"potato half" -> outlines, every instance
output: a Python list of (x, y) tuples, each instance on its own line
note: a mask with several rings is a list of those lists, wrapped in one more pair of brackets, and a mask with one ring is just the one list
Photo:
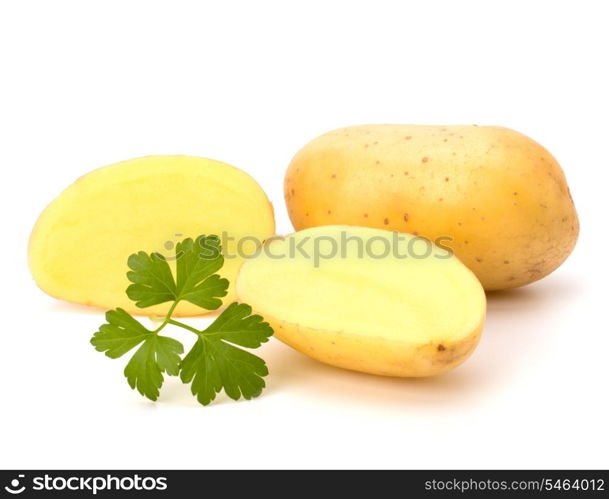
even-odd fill
[[(274, 234), (274, 218), (271, 204), (258, 184), (246, 173), (224, 163), (204, 158), (181, 156), (150, 156), (123, 162), (100, 168), (82, 177), (60, 194), (41, 214), (32, 232), (29, 245), (29, 264), (33, 277), (41, 289), (50, 295), (71, 302), (108, 308), (121, 307), (132, 313), (163, 314), (167, 311), (168, 303), (140, 310), (126, 297), (125, 290), (130, 283), (126, 278), (128, 255), (139, 251), (158, 252), (167, 257), (173, 257), (175, 243), (184, 238), (205, 234), (228, 235), (234, 239), (227, 244), (225, 264), (219, 273), (232, 282), (225, 303), (234, 299), (233, 281), (243, 259), (236, 257), (238, 240), (247, 237), (261, 241)], [(177, 315), (201, 314), (206, 311), (183, 301), (176, 310)], [(247, 254), (253, 250), (242, 243), (241, 253)]]
[(451, 237), (449, 244), (456, 254), (477, 276), (487, 290), (505, 289), (527, 284), (548, 275), (565, 260), (574, 248), (579, 230), (578, 218), (563, 172), (554, 157), (540, 145), (525, 135), (503, 127), (473, 126), (366, 125), (339, 129), (314, 139), (297, 153), (289, 166), (285, 180), (285, 196), (290, 217), (296, 230), (321, 225), (345, 224), (360, 225), (423, 235), (435, 241), (439, 238)]
[(248, 303), (274, 327), (276, 337), (303, 353), (323, 362), (343, 368), (380, 375), (410, 377), (436, 375), (452, 369), (468, 357), (479, 341), (485, 316), (485, 294), (478, 280), (455, 256), (423, 239), (411, 235), (369, 228), (344, 226), (326, 226), (300, 231), (286, 237), (269, 240), (260, 255), (245, 262), (237, 277), (237, 292), (239, 299)]

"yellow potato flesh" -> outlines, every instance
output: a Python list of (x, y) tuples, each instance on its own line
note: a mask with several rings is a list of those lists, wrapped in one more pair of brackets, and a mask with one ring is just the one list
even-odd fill
[[(326, 226), (301, 231), (286, 237), (269, 241), (263, 253), (249, 260), (242, 266), (237, 279), (237, 293), (240, 300), (248, 303), (274, 327), (276, 337), (300, 351), (325, 363), (349, 369), (375, 374), (393, 376), (427, 376), (442, 373), (458, 365), (472, 352), (479, 340), (485, 316), (485, 296), (479, 281), (457, 258), (421, 239), (402, 233), (394, 251), (384, 256), (388, 244), (393, 244), (395, 235), (388, 231), (360, 227)], [(328, 256), (316, 262), (314, 256), (316, 243), (319, 247), (317, 254)], [(309, 257), (289, 249), (296, 246), (302, 248)], [(344, 249), (331, 256), (333, 247)], [(364, 244), (362, 253), (355, 237)], [(349, 244), (341, 244), (345, 237), (349, 238)]]
[[(151, 156), (123, 162), (98, 169), (80, 178), (51, 203), (41, 215), (33, 230), (29, 245), (29, 263), (33, 277), (42, 290), (55, 297), (72, 302), (108, 308), (121, 307), (132, 313), (165, 314), (169, 305), (163, 304), (140, 310), (126, 297), (125, 290), (130, 283), (126, 277), (128, 255), (139, 251), (158, 252), (169, 258), (175, 255), (174, 245), (179, 240), (204, 234), (220, 234), (225, 232), (235, 239), (225, 249), (227, 254), (235, 255), (238, 238), (253, 237), (262, 240), (274, 234), (274, 220), (272, 208), (265, 194), (255, 181), (245, 173), (229, 165), (209, 159), (183, 156)], [(233, 283), (243, 258), (227, 258), (220, 274), (232, 282), (224, 302), (229, 304), (234, 298)], [(177, 315), (201, 314), (206, 311), (183, 301), (176, 310)], [(241, 246), (246, 255), (254, 249), (253, 243)]]
[(550, 153), (533, 140), (515, 131), (499, 127), (455, 126), (370, 125), (344, 128), (326, 134), (312, 141), (296, 154), (288, 169), (285, 180), (285, 195), (290, 217), (296, 230), (322, 225), (343, 224), (360, 225), (423, 235), (431, 239), (451, 237), (447, 244), (477, 276), (486, 290), (503, 289), (524, 285), (544, 277), (558, 267), (573, 250), (580, 225), (562, 169)]

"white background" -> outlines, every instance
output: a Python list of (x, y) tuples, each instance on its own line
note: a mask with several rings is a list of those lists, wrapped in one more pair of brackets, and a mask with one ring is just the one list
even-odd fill
[[(2, 241), (0, 363), (0, 467), (222, 468), (479, 467), (609, 467), (608, 393), (609, 331), (607, 324), (607, 204), (609, 117), (607, 59), (609, 35), (605, 2), (375, 1), (318, 2), (46, 1), (8, 0), (0, 6), (0, 145)], [(200, 407), (180, 381), (169, 379), (157, 404), (130, 390), (122, 374), (123, 360), (110, 360), (92, 348), (88, 340), (102, 320), (102, 311), (64, 304), (43, 294), (32, 282), (26, 263), (27, 237), (39, 213), (64, 187), (91, 169), (120, 160), (157, 153), (193, 154), (219, 159), (242, 168), (257, 179), (274, 203), (279, 233), (291, 231), (282, 196), (283, 173), (293, 154), (311, 138), (336, 127), (364, 123), (485, 124), (512, 127), (540, 141), (559, 159), (567, 175), (581, 220), (581, 236), (575, 252), (559, 270), (538, 284), (488, 296), (488, 323), (480, 346), (469, 361), (444, 377), (414, 380), (385, 379), (324, 366), (273, 340), (259, 351), (269, 364), (268, 389), (255, 401), (235, 403), (222, 397), (210, 407)]]

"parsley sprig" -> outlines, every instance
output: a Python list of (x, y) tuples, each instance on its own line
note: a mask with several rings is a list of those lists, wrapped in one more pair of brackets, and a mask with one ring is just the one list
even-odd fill
[[(128, 278), (132, 283), (125, 291), (140, 309), (167, 302), (173, 302), (161, 324), (155, 329), (148, 329), (123, 309), (117, 308), (106, 313), (106, 321), (92, 337), (91, 342), (96, 349), (111, 358), (118, 358), (138, 347), (125, 367), (124, 373), (130, 386), (152, 401), (157, 400), (165, 375), (178, 376), (185, 383), (191, 384), (191, 390), (201, 404), (208, 405), (222, 389), (232, 399), (250, 399), (259, 395), (265, 387), (264, 377), (269, 373), (264, 360), (241, 348), (257, 348), (273, 334), (272, 328), (258, 315), (253, 315), (250, 305), (235, 302), (228, 306), (208, 328), (200, 330), (171, 318), (179, 302), (187, 301), (207, 310), (217, 310), (222, 304), (221, 298), (227, 294), (228, 281), (216, 273), (224, 264), (219, 238), (212, 235), (185, 239), (176, 245), (176, 273), (175, 280), (166, 258), (158, 253), (147, 254), (143, 250), (128, 257)], [(159, 334), (169, 325), (177, 326), (196, 334), (197, 338), (191, 350), (182, 358), (184, 347), (178, 340)]]

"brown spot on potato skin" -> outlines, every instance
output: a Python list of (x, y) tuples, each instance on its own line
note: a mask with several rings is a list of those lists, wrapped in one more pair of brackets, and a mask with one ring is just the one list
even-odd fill
[(363, 216), (364, 218), (368, 218), (368, 214), (366, 213), (364, 213)]
[(506, 264), (506, 265), (510, 263), (509, 260), (504, 260), (503, 263)]
[(403, 217), (405, 222), (408, 222), (409, 218), (409, 214), (408, 213), (404, 213)]
[(422, 163), (427, 163), (429, 160), (429, 158), (425, 156), (425, 158), (424, 156), (421, 160)]
[(449, 182), (450, 178), (449, 180), (449, 177), (445, 177), (444, 181), (447, 182)]
[[(448, 347), (444, 347), (445, 349), (441, 355), (434, 356), (432, 362), (436, 365), (446, 366), (461, 362), (471, 351), (479, 339), (479, 333), (464, 342)], [(434, 350), (439, 351), (438, 345)]]
[(336, 177), (336, 174), (332, 174), (331, 177), (333, 179), (337, 178)]
[(412, 138), (412, 136), (405, 136), (404, 139), (407, 140), (411, 140)]
[(291, 189), (291, 194), (294, 195), (295, 194), (295, 190), (293, 189)]
[(476, 257), (476, 261), (479, 263), (483, 262), (483, 259), (478, 257), (477, 259)]
[(439, 344), (437, 347), (437, 351), (442, 352), (446, 350), (445, 346), (443, 344)]
[(409, 172), (408, 171), (404, 171), (404, 175), (407, 176), (409, 175)]
[(378, 160), (376, 160), (376, 165), (380, 165), (380, 161)]
[(384, 222), (384, 225), (388, 225), (389, 223), (389, 219), (387, 218), (385, 218), (383, 222)]
[(329, 215), (333, 212), (331, 210), (327, 210), (327, 214)]

